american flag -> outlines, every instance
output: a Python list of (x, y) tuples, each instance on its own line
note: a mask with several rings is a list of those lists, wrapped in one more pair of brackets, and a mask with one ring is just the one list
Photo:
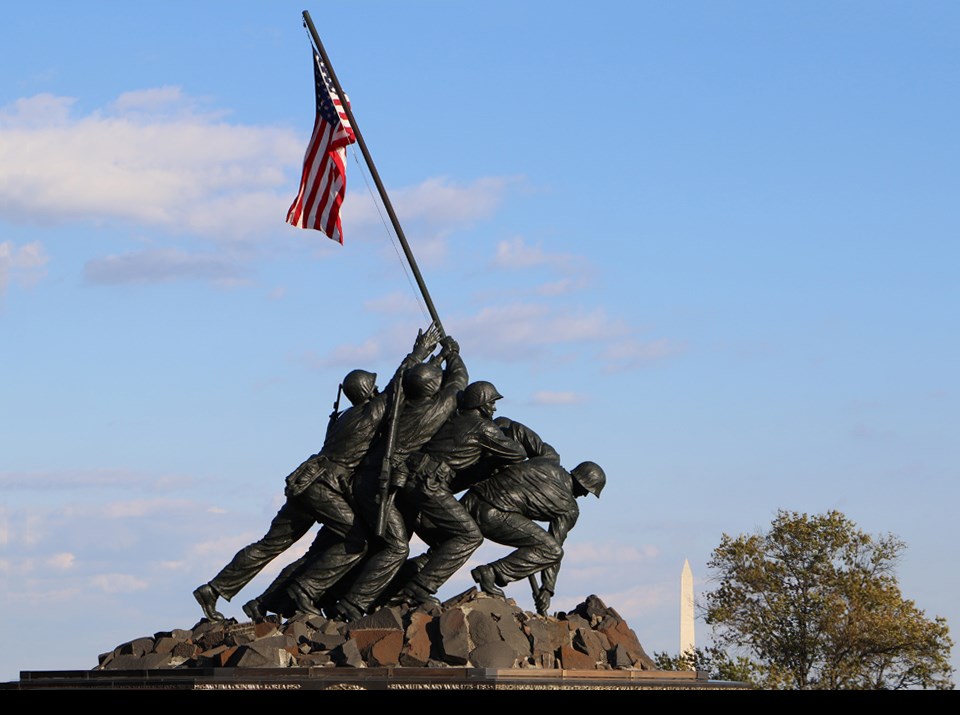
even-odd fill
[(341, 227), (340, 210), (345, 194), (345, 168), (346, 146), (355, 142), (356, 137), (343, 107), (338, 99), (329, 74), (319, 54), (313, 51), (316, 98), (316, 117), (312, 135), (306, 151), (299, 192), (288, 212), (286, 222), (297, 227), (319, 230), (333, 240), (343, 243)]

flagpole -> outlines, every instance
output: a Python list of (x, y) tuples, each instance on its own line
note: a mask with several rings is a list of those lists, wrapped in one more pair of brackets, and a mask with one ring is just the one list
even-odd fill
[(308, 29), (315, 45), (328, 71), (334, 87), (350, 122), (356, 139), (379, 192), (382, 201), (386, 209), (421, 292), (431, 317), (441, 336), (445, 335), (441, 322), (400, 224), (365, 143), (348, 102), (331, 64), (308, 11), (303, 11), (304, 22)]

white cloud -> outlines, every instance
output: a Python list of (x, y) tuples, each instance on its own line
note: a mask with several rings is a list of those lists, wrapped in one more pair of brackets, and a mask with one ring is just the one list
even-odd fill
[(383, 346), (379, 340), (372, 338), (359, 345), (341, 345), (325, 356), (321, 357), (312, 352), (305, 356), (306, 361), (313, 366), (322, 368), (326, 367), (349, 366), (353, 368), (359, 365), (372, 365), (376, 363), (383, 352)]
[[(204, 238), (221, 246), (248, 245), (283, 230), (298, 231), (280, 223), (295, 193), (305, 140), (301, 134), (281, 127), (246, 125), (226, 121), (224, 112), (199, 111), (199, 101), (184, 94), (180, 88), (167, 86), (125, 93), (108, 105), (83, 115), (77, 112), (75, 99), (44, 94), (15, 101), (0, 108), (0, 220), (48, 225), (87, 222)], [(391, 191), (391, 198), (406, 230), (416, 233), (418, 260), (437, 263), (446, 255), (449, 236), (494, 213), (517, 178), (487, 177), (463, 184), (441, 177)], [(161, 249), (123, 253), (90, 262), (86, 269), (87, 279), (104, 283), (162, 281), (184, 278), (236, 283), (237, 262), (211, 255)], [(385, 212), (364, 191), (350, 191), (343, 207), (344, 222), (357, 238), (384, 224)], [(8, 244), (0, 256), (0, 292), (6, 287), (14, 253)], [(30, 246), (16, 255), (21, 265), (30, 257)]]
[(548, 282), (541, 284), (534, 289), (537, 294), (550, 297), (568, 294), (580, 290), (589, 284), (589, 280), (584, 276), (574, 276)]
[(72, 490), (108, 489), (118, 487), (128, 492), (132, 488), (141, 488), (159, 491), (168, 491), (179, 488), (190, 481), (187, 477), (172, 475), (164, 475), (158, 476), (122, 469), (100, 468), (100, 469), (52, 471), (32, 471), (0, 472), (0, 491), (22, 490), (29, 491)]
[(148, 587), (148, 583), (143, 579), (132, 575), (111, 573), (113, 574), (102, 574), (94, 576), (90, 578), (90, 585), (100, 590), (105, 593), (115, 594), (116, 593), (129, 593), (144, 590)]
[(21, 98), (4, 107), (0, 107), (0, 128), (4, 130), (62, 126), (68, 123), (71, 108), (75, 102), (75, 98), (59, 97), (46, 93), (27, 98)]
[(196, 232), (221, 241), (253, 236), (276, 224), (276, 216), (284, 214), (296, 187), (297, 168), (302, 160), (303, 138), (286, 129), (228, 124), (213, 114), (199, 115), (178, 88), (167, 87), (124, 94), (110, 106), (82, 117), (73, 115), (73, 99), (44, 95), (18, 100), (0, 111), (0, 217), (25, 222), (53, 224), (74, 221), (133, 222), (174, 232)]
[(208, 253), (189, 253), (175, 248), (161, 248), (110, 256), (89, 261), (84, 270), (86, 280), (93, 283), (106, 284), (137, 283), (155, 283), (189, 279), (203, 279), (232, 284), (240, 282), (237, 266), (224, 254)]
[(523, 237), (518, 236), (508, 240), (498, 242), (495, 255), (492, 261), (492, 265), (499, 268), (512, 269), (524, 269), (541, 266), (548, 266), (566, 272), (574, 269), (584, 260), (580, 257), (569, 254), (548, 253), (543, 250), (539, 244), (533, 245), (529, 244)]
[(601, 357), (606, 363), (606, 372), (616, 372), (645, 366), (683, 353), (687, 349), (683, 345), (667, 339), (662, 338), (645, 342), (634, 339), (624, 340), (611, 345), (603, 351)]
[(488, 217), (498, 208), (506, 192), (519, 179), (499, 177), (486, 177), (478, 179), (467, 185), (459, 185), (444, 177), (429, 179), (414, 187), (401, 188), (389, 196), (404, 220), (423, 221), (436, 225), (464, 224)]
[[(624, 321), (608, 315), (604, 309), (567, 308), (557, 304), (523, 302), (482, 308), (472, 316), (452, 318), (445, 322), (446, 328), (471, 355), (506, 362), (523, 362), (542, 358), (546, 355), (564, 360), (574, 359), (571, 348), (588, 352), (598, 358), (605, 371), (610, 372), (639, 368), (683, 352), (682, 347), (665, 339), (643, 342), (629, 337), (634, 330)], [(343, 367), (377, 370), (376, 366), (409, 350), (416, 329), (395, 320), (377, 336), (358, 344), (341, 345), (322, 356), (312, 352), (303, 355), (304, 363), (314, 368)], [(575, 394), (543, 393), (534, 398), (538, 404), (571, 404), (583, 399)], [(368, 302), (367, 308), (388, 312), (391, 303), (401, 301), (396, 295)]]
[(76, 558), (74, 554), (67, 552), (63, 552), (49, 557), (46, 561), (46, 565), (57, 570), (70, 570), (75, 564)]
[(141, 111), (148, 111), (155, 114), (167, 108), (182, 106), (186, 99), (180, 87), (176, 86), (165, 86), (163, 87), (131, 91), (122, 94), (111, 104), (111, 108), (122, 115)]
[(194, 502), (187, 500), (159, 499), (138, 499), (134, 500), (119, 501), (102, 504), (66, 504), (63, 508), (63, 515), (69, 518), (92, 519), (100, 520), (111, 519), (124, 519), (173, 514), (181, 515), (193, 511), (195, 507)]
[(506, 241), (500, 241), (497, 245), (495, 255), (490, 264), (494, 268), (513, 271), (529, 271), (533, 269), (543, 268), (561, 274), (561, 278), (540, 283), (530, 290), (537, 295), (552, 297), (568, 294), (582, 289), (590, 283), (593, 271), (588, 261), (582, 256), (564, 253), (552, 253), (544, 251), (540, 244), (532, 244), (522, 237), (518, 236)]
[(363, 307), (371, 312), (389, 315), (405, 314), (410, 315), (419, 314), (420, 309), (420, 305), (414, 297), (407, 293), (395, 292), (390, 294), (381, 296), (364, 302)]
[(635, 565), (639, 563), (653, 561), (659, 556), (660, 552), (656, 546), (650, 545), (635, 546), (616, 543), (579, 543), (565, 546), (564, 564), (573, 566), (618, 564), (629, 565)]
[(0, 242), (0, 297), (4, 294), (8, 285), (11, 274), (24, 283), (31, 283), (43, 276), (48, 259), (40, 242), (34, 242), (22, 245), (18, 247), (10, 241)]
[(49, 524), (45, 516), (41, 514), (28, 514), (17, 527), (14, 537), (18, 544), (28, 547), (32, 547), (36, 546), (42, 542), (49, 532)]
[(542, 352), (543, 346), (583, 343), (604, 342), (627, 333), (629, 328), (620, 320), (609, 318), (603, 309), (566, 311), (558, 307), (541, 304), (526, 303), (484, 308), (473, 317), (458, 321), (457, 328), (458, 335), (463, 335), (462, 343), (469, 341), (477, 352), (489, 357), (496, 357), (508, 360), (521, 360), (530, 357), (531, 353)]
[(579, 404), (585, 401), (585, 396), (574, 392), (561, 392), (539, 391), (533, 394), (531, 399), (534, 404), (541, 405), (556, 405)]
[[(416, 252), (418, 264), (435, 265), (442, 263), (448, 252), (448, 239), (457, 231), (471, 226), (480, 220), (492, 216), (499, 207), (509, 189), (519, 183), (520, 179), (503, 177), (483, 177), (467, 184), (458, 184), (445, 177), (427, 179), (418, 185), (390, 190), (389, 196), (405, 234), (416, 237)], [(388, 215), (378, 200), (373, 204), (365, 195), (350, 193), (346, 198), (342, 212), (344, 223), (359, 232), (360, 236), (370, 236), (375, 227), (379, 232), (384, 225), (389, 226)], [(392, 237), (392, 226), (389, 231)]]

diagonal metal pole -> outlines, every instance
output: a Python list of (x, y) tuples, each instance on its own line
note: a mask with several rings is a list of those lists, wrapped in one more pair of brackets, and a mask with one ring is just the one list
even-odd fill
[(338, 80), (308, 11), (303, 11), (304, 22), (310, 33), (316, 48), (329, 73), (333, 85), (350, 122), (359, 146), (379, 193), (415, 278), (431, 317), (441, 336), (446, 336), (443, 327), (404, 233), (362, 136), (344, 92)]

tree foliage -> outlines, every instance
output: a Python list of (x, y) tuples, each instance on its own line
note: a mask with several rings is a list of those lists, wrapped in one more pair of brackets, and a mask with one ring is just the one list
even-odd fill
[[(708, 563), (718, 587), (705, 595), (704, 621), (711, 626), (715, 648), (711, 663), (731, 668), (749, 683), (769, 689), (953, 689), (949, 660), (952, 644), (945, 618), (927, 619), (912, 601), (903, 599), (893, 570), (906, 545), (891, 535), (872, 537), (858, 530), (843, 514), (835, 511), (813, 516), (780, 510), (767, 532), (730, 538), (726, 533)], [(724, 651), (742, 654), (734, 661)]]
[(750, 684), (756, 688), (763, 679), (755, 663), (744, 657), (732, 658), (724, 651), (714, 646), (703, 649), (697, 648), (673, 657), (665, 652), (655, 652), (653, 657), (656, 667), (662, 670), (706, 672), (710, 680), (730, 681)]

